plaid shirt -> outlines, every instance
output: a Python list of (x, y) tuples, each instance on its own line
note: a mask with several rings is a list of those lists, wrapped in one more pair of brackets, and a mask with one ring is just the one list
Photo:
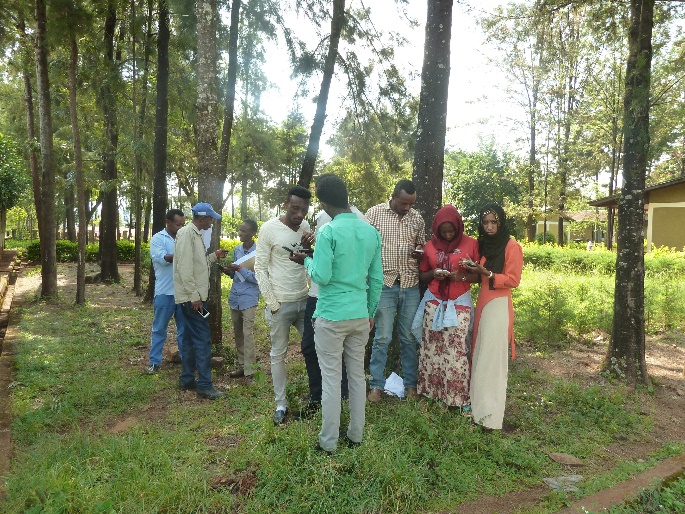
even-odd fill
[(385, 286), (392, 287), (399, 276), (401, 288), (414, 287), (418, 282), (418, 261), (410, 256), (411, 252), (419, 245), (424, 245), (426, 240), (425, 235), (425, 222), (417, 210), (412, 209), (405, 216), (401, 217), (391, 209), (388, 202), (371, 207), (366, 214), (366, 220), (380, 232), (382, 240), (382, 261)]

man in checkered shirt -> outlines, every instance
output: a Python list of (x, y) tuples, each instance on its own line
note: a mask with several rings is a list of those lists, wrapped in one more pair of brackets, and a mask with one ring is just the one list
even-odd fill
[(395, 318), (397, 319), (402, 372), (406, 396), (411, 399), (416, 399), (417, 369), (418, 365), (417, 342), (411, 331), (411, 325), (420, 301), (418, 263), (422, 255), (425, 241), (425, 223), (419, 212), (412, 208), (416, 200), (416, 192), (414, 184), (409, 180), (400, 180), (395, 187), (390, 201), (370, 208), (366, 214), (367, 221), (380, 232), (382, 240), (382, 260), (384, 279), (380, 302), (375, 317), (375, 337), (373, 343), (370, 364), (371, 379), (368, 400), (373, 403), (380, 401), (385, 384), (385, 370), (389, 345), (392, 339)]

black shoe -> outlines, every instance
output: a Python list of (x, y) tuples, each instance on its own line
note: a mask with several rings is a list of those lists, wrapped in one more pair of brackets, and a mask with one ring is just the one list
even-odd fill
[(229, 377), (232, 378), (240, 378), (245, 376), (244, 369), (240, 369), (229, 373)]
[(153, 375), (158, 373), (160, 369), (160, 365), (156, 364), (150, 364), (148, 368), (146, 369), (145, 373), (148, 375)]
[(191, 382), (187, 383), (183, 383), (179, 382), (179, 388), (181, 391), (185, 391), (196, 390), (197, 386), (197, 384), (195, 380)]
[(307, 405), (295, 414), (295, 419), (305, 420), (310, 418), (316, 414), (321, 408), (321, 402), (309, 401)]
[(273, 419), (274, 425), (279, 425), (284, 424), (286, 416), (286, 412), (285, 410), (277, 409), (273, 415)]
[(335, 452), (333, 451), (323, 449), (318, 442), (317, 443), (315, 446), (315, 450), (320, 453), (324, 454), (328, 456), (332, 456)]
[(197, 397), (202, 398), (213, 400), (223, 397), (226, 393), (218, 391), (212, 386), (210, 388), (204, 389), (197, 389)]
[(342, 440), (342, 444), (348, 448), (354, 448), (358, 447), (363, 443), (353, 441), (346, 435), (345, 435), (341, 438)]

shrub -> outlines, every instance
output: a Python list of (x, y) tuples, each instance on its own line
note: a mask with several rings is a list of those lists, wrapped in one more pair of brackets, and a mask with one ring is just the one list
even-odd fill
[[(56, 257), (58, 262), (76, 262), (78, 257), (78, 243), (66, 240), (56, 240)], [(120, 261), (130, 261), (134, 260), (135, 252), (135, 246), (134, 242), (126, 240), (119, 240), (117, 243), (117, 259)], [(27, 246), (27, 259), (35, 262), (40, 260), (40, 245), (39, 241), (34, 241)], [(86, 246), (86, 262), (98, 262), (99, 243), (91, 243)], [(146, 243), (141, 243), (141, 252), (144, 263), (146, 257), (149, 253), (149, 245)]]
[(537, 233), (535, 237), (536, 243), (541, 244), (546, 244), (555, 245), (557, 241), (556, 237), (552, 233), (548, 231), (544, 233)]

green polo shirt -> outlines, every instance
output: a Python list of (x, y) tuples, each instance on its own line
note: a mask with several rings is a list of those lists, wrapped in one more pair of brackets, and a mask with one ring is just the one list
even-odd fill
[(359, 219), (355, 213), (340, 213), (329, 223), (323, 227), (317, 237), (314, 256), (305, 258), (304, 264), (313, 282), (319, 285), (319, 296), (313, 318), (321, 317), (331, 321), (340, 321), (364, 318), (373, 318), (377, 309), (383, 284), (383, 272), (381, 258), (381, 238), (379, 232), (369, 224)]

